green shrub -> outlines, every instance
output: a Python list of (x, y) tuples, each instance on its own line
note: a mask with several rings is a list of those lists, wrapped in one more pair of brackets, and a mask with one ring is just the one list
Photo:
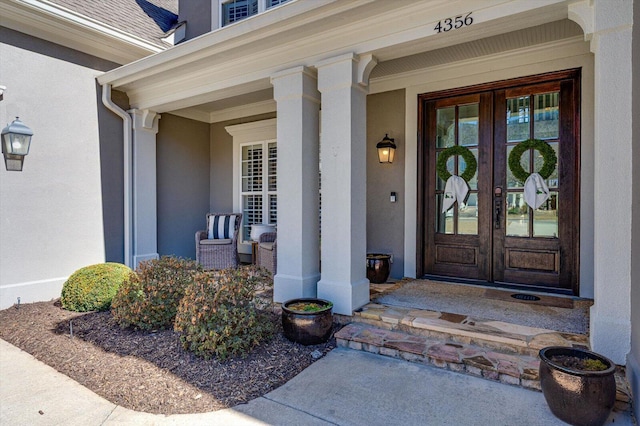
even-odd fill
[(75, 271), (64, 284), (61, 293), (61, 303), (63, 308), (77, 312), (98, 311), (108, 310), (111, 305), (112, 299), (117, 292), (120, 286), (127, 278), (132, 269), (124, 265), (116, 263), (105, 263), (88, 266)]
[(135, 274), (131, 274), (130, 278), (122, 284), (112, 302), (111, 311), (114, 318), (119, 325), (124, 328), (131, 326), (144, 330), (152, 330), (172, 327), (178, 305), (188, 284), (192, 283), (195, 275), (203, 269), (195, 261), (168, 256), (157, 259), (141, 262)]
[(271, 281), (265, 270), (253, 268), (240, 268), (200, 274), (196, 278), (194, 283), (187, 288), (178, 309), (174, 329), (181, 333), (180, 339), (185, 349), (205, 358), (216, 357), (221, 360), (239, 355), (244, 357), (255, 345), (272, 336), (275, 326), (272, 318), (264, 309), (266, 304), (256, 297), (256, 291), (261, 289)]

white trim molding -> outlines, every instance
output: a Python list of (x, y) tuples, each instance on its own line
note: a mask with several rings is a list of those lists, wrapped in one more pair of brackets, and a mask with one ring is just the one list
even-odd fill
[[(241, 185), (241, 171), (240, 167), (241, 155), (241, 145), (249, 143), (259, 143), (276, 141), (277, 135), (276, 127), (278, 122), (275, 118), (242, 124), (227, 126), (224, 128), (233, 138), (233, 210), (237, 212), (242, 212)], [(251, 244), (241, 242), (243, 237), (239, 237), (238, 250), (241, 254), (251, 254)]]

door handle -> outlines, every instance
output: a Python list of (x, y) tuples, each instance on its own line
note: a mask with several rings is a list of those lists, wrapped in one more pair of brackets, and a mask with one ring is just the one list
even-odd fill
[(494, 204), (494, 223), (495, 229), (501, 229), (501, 224), (502, 202), (502, 188), (497, 186), (494, 190), (494, 197), (495, 195)]

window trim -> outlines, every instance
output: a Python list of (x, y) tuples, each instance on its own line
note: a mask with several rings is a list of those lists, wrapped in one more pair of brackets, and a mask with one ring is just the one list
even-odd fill
[[(241, 192), (242, 186), (242, 172), (241, 168), (242, 150), (242, 145), (262, 143), (268, 147), (268, 143), (273, 142), (277, 143), (276, 118), (248, 123), (228, 126), (224, 128), (233, 138), (233, 210), (237, 212), (242, 212), (242, 197)], [(238, 246), (239, 253), (251, 254), (251, 242), (242, 241), (239, 237)], [(268, 185), (263, 188), (263, 193), (268, 194)], [(268, 212), (268, 195), (265, 207)], [(268, 154), (262, 160), (268, 159)], [(263, 218), (265, 213), (263, 210)]]

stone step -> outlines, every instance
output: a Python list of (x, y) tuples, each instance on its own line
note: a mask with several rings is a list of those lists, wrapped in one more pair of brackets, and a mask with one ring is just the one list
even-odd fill
[(410, 334), (403, 332), (380, 328), (370, 325), (356, 322), (347, 325), (335, 334), (337, 345), (354, 349), (402, 359), (412, 362), (427, 364), (457, 372), (464, 373), (508, 384), (539, 390), (540, 386), (538, 373), (539, 361), (535, 356), (507, 354), (470, 344), (463, 344), (452, 342), (447, 342), (433, 338)]
[[(447, 314), (370, 304), (352, 317), (344, 317), (341, 322), (346, 325), (334, 335), (338, 346), (402, 359), (407, 361), (428, 365), (503, 383), (540, 391), (539, 364), (538, 351), (544, 347), (554, 345), (583, 347), (589, 349), (587, 336), (555, 332), (550, 330), (526, 328), (512, 324), (467, 320), (462, 322)], [(624, 367), (619, 366), (616, 375), (617, 394), (616, 410), (628, 410), (631, 392), (625, 376)], [(353, 322), (348, 323), (347, 318)]]
[(484, 348), (508, 354), (517, 354), (537, 357), (539, 350), (547, 346), (568, 346), (588, 348), (589, 344), (587, 335), (564, 333), (546, 329), (526, 326), (450, 313), (407, 308), (371, 303), (358, 310), (350, 320), (356, 322), (375, 326), (382, 329), (398, 331), (412, 335), (425, 337), (447, 342)]

